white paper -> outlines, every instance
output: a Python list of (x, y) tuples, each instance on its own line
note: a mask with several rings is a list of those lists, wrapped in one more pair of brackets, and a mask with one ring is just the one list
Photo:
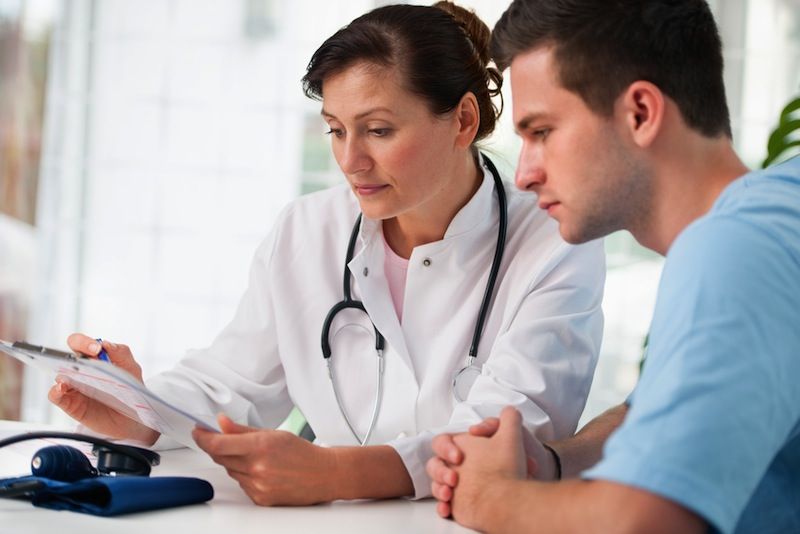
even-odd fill
[(192, 429), (197, 426), (216, 431), (220, 431), (214, 418), (201, 418), (191, 414), (157, 396), (126, 372), (110, 363), (90, 358), (77, 357), (68, 358), (52, 356), (14, 347), (8, 342), (0, 340), (0, 351), (31, 366), (53, 375), (63, 377), (73, 387), (85, 395), (95, 399), (123, 414), (187, 446), (198, 449), (191, 436)]

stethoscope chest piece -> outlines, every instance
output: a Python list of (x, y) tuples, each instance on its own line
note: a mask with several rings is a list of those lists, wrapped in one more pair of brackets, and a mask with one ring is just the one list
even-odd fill
[(474, 363), (475, 357), (468, 356), (465, 366), (456, 371), (453, 377), (451, 386), (454, 399), (458, 402), (464, 402), (466, 399), (473, 385), (481, 373), (481, 368)]

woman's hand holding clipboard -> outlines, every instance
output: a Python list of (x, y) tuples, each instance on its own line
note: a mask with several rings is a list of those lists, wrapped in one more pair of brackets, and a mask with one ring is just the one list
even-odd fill
[[(191, 413), (148, 390), (142, 379), (142, 371), (128, 347), (106, 341), (101, 342), (82, 334), (73, 334), (67, 341), (74, 354), (20, 342), (12, 343), (0, 340), (0, 351), (29, 365), (54, 374), (56, 382), (49, 392), (48, 398), (69, 415), (93, 431), (112, 438), (133, 440), (147, 446), (152, 445), (162, 433), (186, 446), (198, 449), (191, 432), (198, 426), (218, 433), (219, 427), (213, 415)], [(107, 358), (97, 358), (102, 350), (107, 354)]]
[[(58, 375), (48, 394), (49, 400), (64, 411), (68, 415), (94, 431), (110, 437), (122, 439), (131, 439), (151, 446), (159, 437), (159, 433), (136, 420), (83, 393), (72, 385), (70, 381)], [(135, 360), (128, 346), (105, 341), (100, 341), (82, 334), (77, 333), (69, 336), (67, 342), (71, 349), (90, 358), (97, 358), (104, 350), (110, 363), (130, 374), (135, 380), (143, 385), (142, 368)]]

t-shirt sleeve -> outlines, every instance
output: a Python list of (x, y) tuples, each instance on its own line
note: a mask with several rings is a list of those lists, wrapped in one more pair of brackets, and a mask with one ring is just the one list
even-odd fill
[(649, 355), (624, 424), (607, 442), (602, 461), (582, 476), (591, 479), (604, 479), (644, 489), (678, 503), (700, 515), (719, 531), (730, 533), (770, 463), (786, 441), (800, 414), (800, 388), (796, 384), (800, 371), (800, 329), (797, 325), (800, 306), (800, 270), (789, 249), (767, 230), (733, 218), (718, 217), (701, 220), (686, 229), (672, 247), (665, 266), (650, 335)]

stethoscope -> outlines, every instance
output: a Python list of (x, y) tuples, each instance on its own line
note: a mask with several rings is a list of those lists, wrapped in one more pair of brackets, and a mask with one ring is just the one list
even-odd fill
[[(352, 260), (363, 215), (359, 214), (351, 233), (346, 255), (343, 279), (343, 300), (335, 304), (327, 314), (322, 327), (321, 342), (322, 350), (337, 403), (346, 423), (356, 440), (363, 446), (369, 442), (380, 410), (384, 369), (385, 365), (384, 356), (385, 339), (372, 322), (375, 335), (375, 347), (378, 359), (377, 370), (377, 388), (370, 423), (363, 440), (359, 436), (342, 403), (337, 387), (331, 362), (330, 331), (331, 325), (336, 315), (343, 310), (348, 309), (360, 310), (369, 316), (362, 302), (352, 298), (350, 280), (351, 276), (348, 266)], [(463, 367), (455, 373), (451, 385), (454, 398), (462, 403), (472, 382), (469, 383), (463, 393), (459, 391), (459, 381), (463, 383), (468, 373), (474, 375), (480, 374), (480, 369), (474, 365), (476, 358), (485, 320), (489, 310), (504, 250), (507, 230), (507, 204), (503, 184), (498, 171), (492, 161), (484, 155), (482, 159), (493, 177), (497, 194), (499, 209), (499, 225), (497, 242), (489, 276), (473, 334), (471, 345)]]

